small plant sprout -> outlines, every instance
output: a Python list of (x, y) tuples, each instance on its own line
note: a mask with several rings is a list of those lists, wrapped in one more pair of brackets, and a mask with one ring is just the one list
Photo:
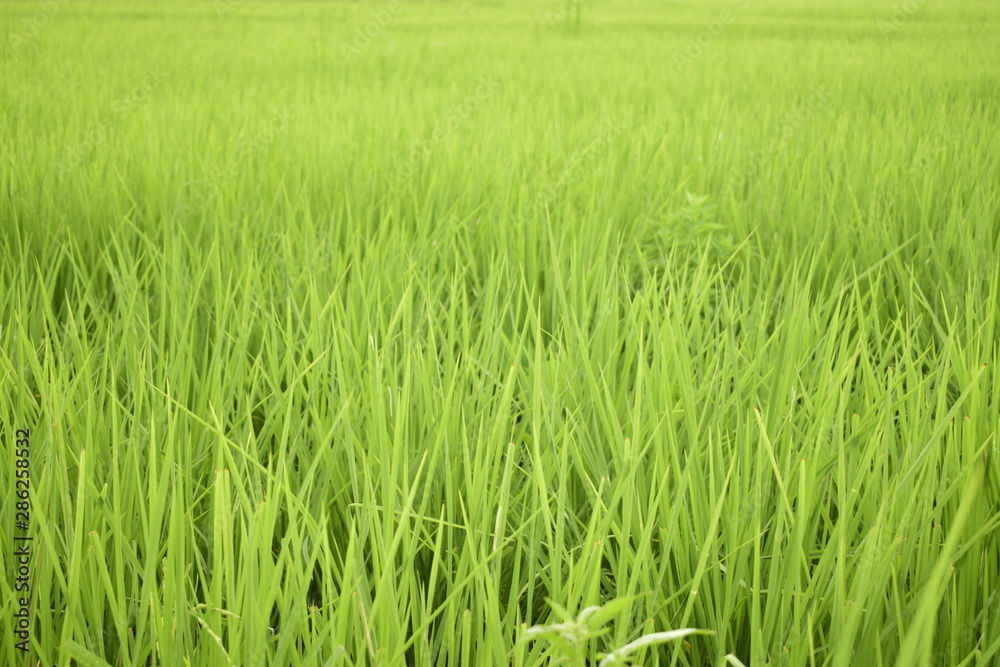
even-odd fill
[[(560, 622), (547, 625), (538, 625), (528, 628), (521, 637), (522, 641), (545, 640), (551, 643), (558, 655), (556, 662), (582, 667), (588, 664), (588, 647), (592, 640), (608, 633), (610, 628), (602, 627), (616, 616), (630, 607), (635, 598), (617, 598), (601, 606), (590, 606), (585, 608), (574, 617), (568, 610), (551, 600), (547, 601)], [(648, 634), (602, 655), (599, 663), (601, 667), (627, 664), (633, 654), (644, 648), (698, 634), (712, 635), (714, 632), (689, 628)]]

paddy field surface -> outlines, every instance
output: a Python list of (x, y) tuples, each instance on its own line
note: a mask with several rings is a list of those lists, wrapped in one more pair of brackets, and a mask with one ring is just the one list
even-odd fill
[(985, 0), (470, 1), (21, 0), (0, 2), (0, 448), (4, 469), (0, 524), (0, 664), (85, 666), (446, 665), (982, 666), (1000, 663), (1000, 474), (997, 443), (1000, 346), (1000, 4)]

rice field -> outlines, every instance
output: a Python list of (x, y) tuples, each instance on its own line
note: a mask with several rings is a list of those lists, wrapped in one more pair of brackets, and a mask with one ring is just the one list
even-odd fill
[(0, 0), (0, 446), (5, 468), (0, 521), (0, 665), (115, 666), (341, 665), (980, 666), (1000, 664), (1000, 130), (1000, 6), (991, 0), (541, 0)]

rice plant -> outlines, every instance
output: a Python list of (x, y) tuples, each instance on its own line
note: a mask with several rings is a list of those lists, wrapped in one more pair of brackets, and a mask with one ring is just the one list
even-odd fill
[(1000, 341), (1000, 7), (988, 0), (898, 6), (891, 0), (808, 3), (798, 0), (591, 0), (581, 3), (251, 0), (214, 3), (197, 0), (0, 2), (0, 431), (5, 472), (0, 521), (0, 665), (342, 665), (985, 666), (1000, 662), (1000, 479), (997, 444)]

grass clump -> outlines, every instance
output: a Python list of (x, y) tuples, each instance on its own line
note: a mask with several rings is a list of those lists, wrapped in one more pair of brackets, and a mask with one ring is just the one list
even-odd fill
[[(0, 578), (2, 665), (493, 665), (598, 664), (699, 665), (990, 665), (1000, 656), (1000, 477), (997, 461), (1000, 251), (997, 6), (975, 0), (899, 13), (891, 3), (845, 0), (818, 8), (793, 0), (671, 4), (595, 0), (581, 3), (327, 2), (130, 2), (0, 3), (0, 21), (19, 37), (0, 42), (0, 248), (0, 455), (13, 462), (16, 428), (31, 428), (31, 657), (14, 648), (12, 619), (18, 603), (11, 575)], [(15, 491), (4, 486), (0, 562), (13, 563)], [(709, 44), (688, 48), (723, 12)]]

